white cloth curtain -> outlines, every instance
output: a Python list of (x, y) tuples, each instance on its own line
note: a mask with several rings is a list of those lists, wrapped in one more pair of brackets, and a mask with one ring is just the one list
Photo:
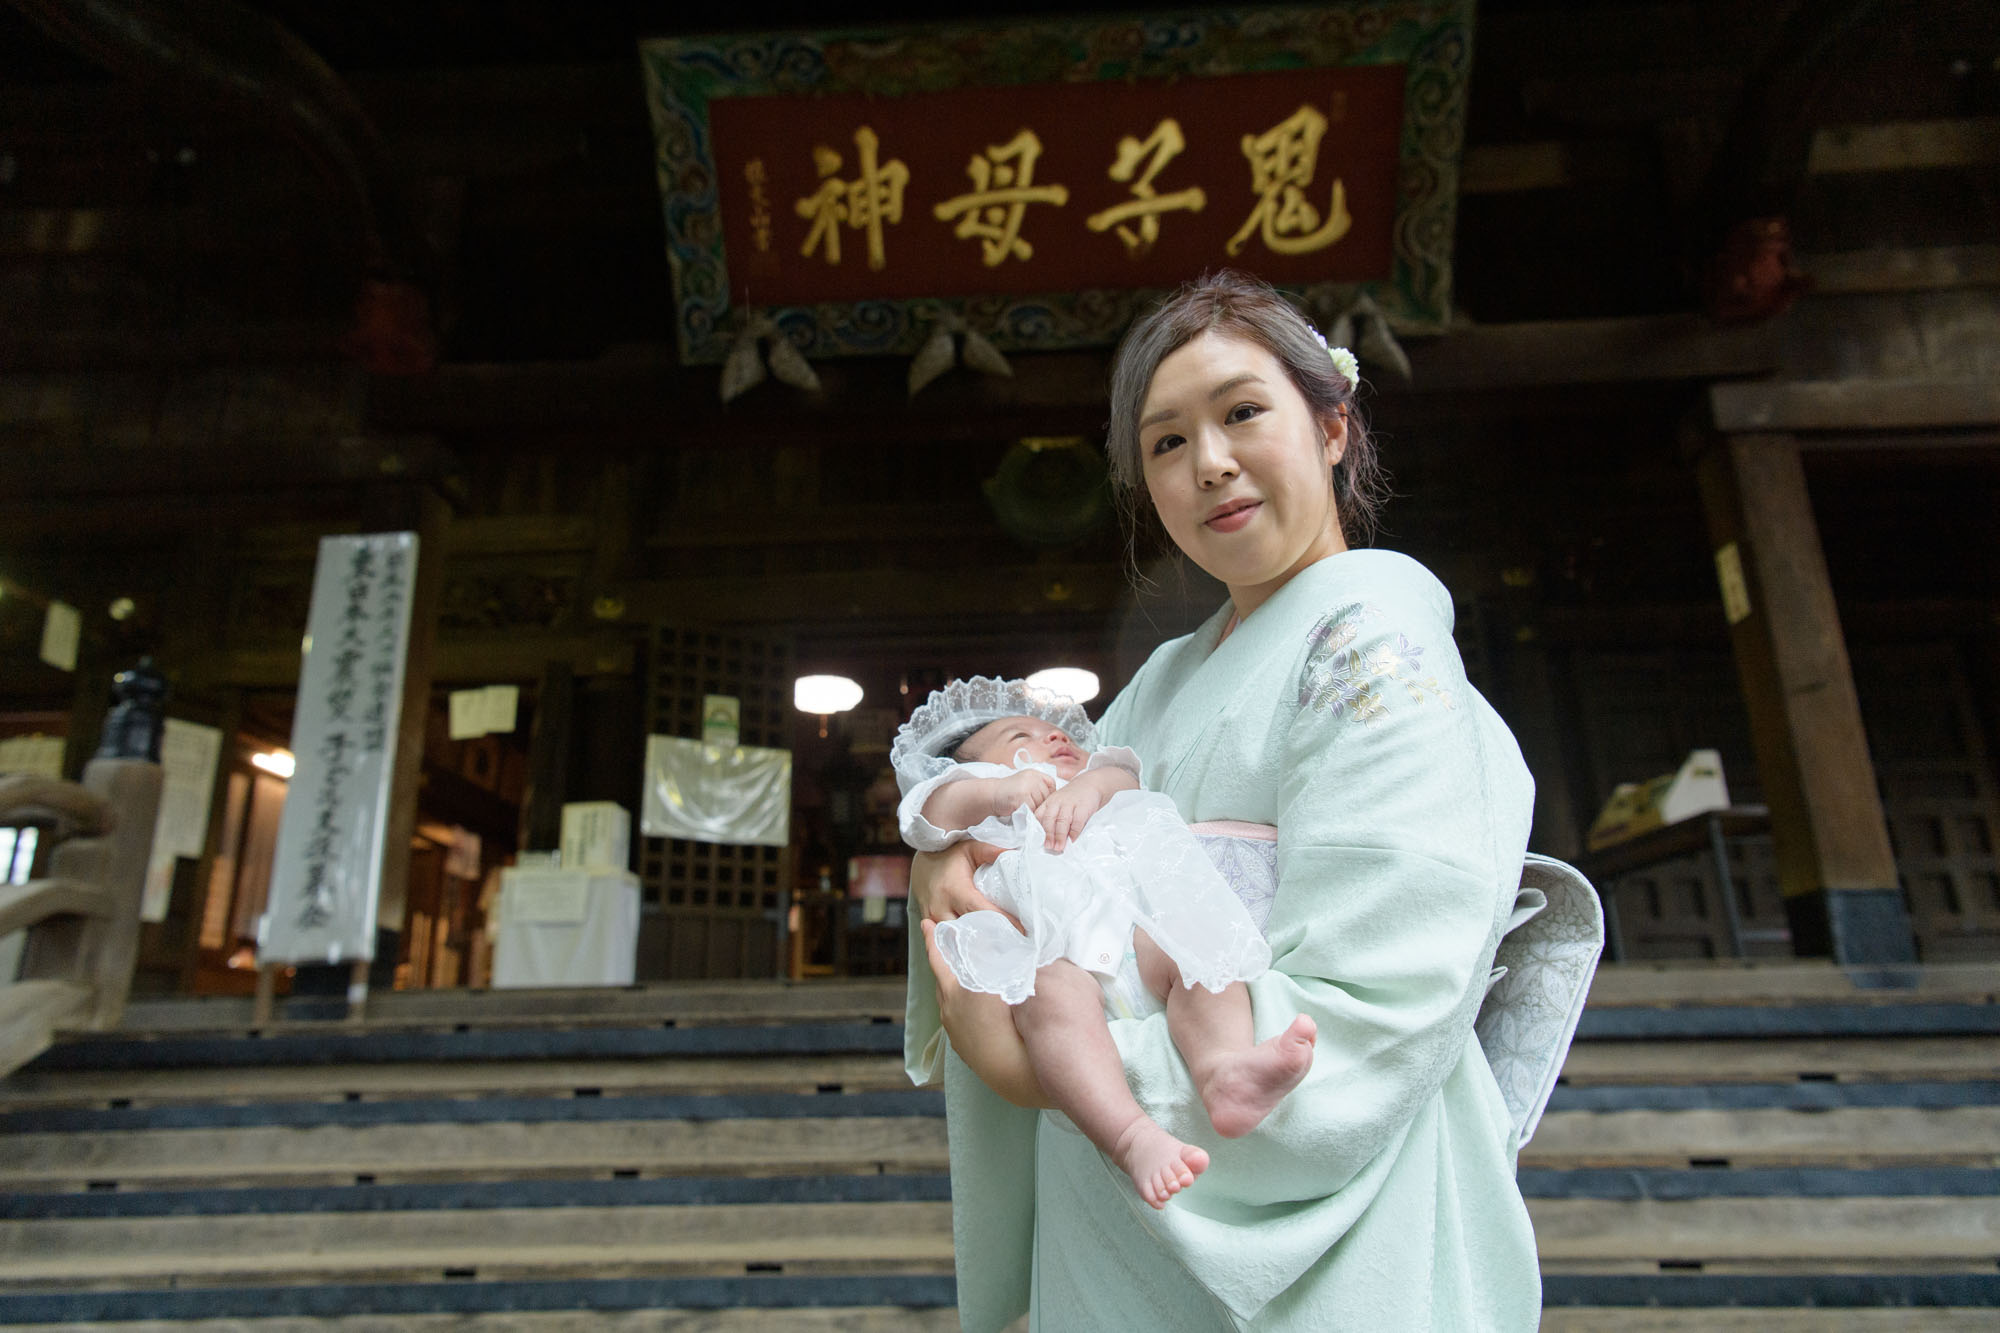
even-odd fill
[(785, 750), (746, 746), (722, 747), (684, 738), (656, 735), (648, 738), (641, 831), (647, 836), (680, 838), (715, 843), (785, 846), (788, 842), (791, 794), (791, 753)]

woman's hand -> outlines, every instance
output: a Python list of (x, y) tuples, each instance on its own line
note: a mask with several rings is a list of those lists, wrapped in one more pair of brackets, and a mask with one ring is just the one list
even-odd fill
[(910, 892), (918, 907), (922, 919), (933, 922), (948, 921), (975, 911), (1000, 909), (976, 888), (972, 874), (976, 866), (988, 863), (999, 855), (999, 850), (986, 844), (964, 841), (953, 845), (941, 852), (919, 852), (915, 854), (910, 877)]
[(1053, 1105), (1039, 1082), (1013, 1021), (1011, 1008), (999, 996), (965, 991), (940, 955), (935, 939), (936, 924), (927, 918), (921, 922), (926, 951), (935, 982), (940, 1019), (955, 1052), (991, 1090), (1015, 1105), (1038, 1110)]

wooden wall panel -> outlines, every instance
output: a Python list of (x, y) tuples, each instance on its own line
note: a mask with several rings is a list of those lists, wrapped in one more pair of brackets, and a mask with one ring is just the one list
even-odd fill
[(1856, 648), (1855, 675), (1900, 879), (1924, 961), (2000, 958), (2000, 857), (1996, 857), (1996, 833), (2000, 833), (2000, 794), (1974, 709), (1967, 672), (1957, 647), (1948, 643)]

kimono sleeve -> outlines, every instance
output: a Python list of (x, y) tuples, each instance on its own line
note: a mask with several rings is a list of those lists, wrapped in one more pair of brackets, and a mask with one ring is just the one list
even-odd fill
[[(1278, 889), (1266, 932), (1274, 956), (1270, 971), (1250, 983), (1258, 1039), (1269, 1038), (1304, 1012), (1319, 1026), (1315, 1062), (1306, 1079), (1250, 1136), (1214, 1147), (1211, 1174), (1163, 1216), (1159, 1226), (1206, 1285), (1238, 1308), (1255, 1308), (1313, 1262), (1366, 1208), (1387, 1177), (1407, 1130), (1467, 1051), (1492, 954), (1515, 894), (1533, 790), (1511, 735), (1466, 682), (1446, 618), (1420, 597), (1336, 609), (1310, 625), (1297, 674), (1260, 762), (1275, 772)], [(1141, 1103), (1168, 1127), (1200, 1131), (1198, 1099), (1160, 1019), (1112, 1024)], [(1272, 1207), (1310, 1210), (1314, 1223), (1298, 1228), (1297, 1255), (1285, 1235), (1275, 1236), (1256, 1273), (1204, 1270), (1203, 1251), (1227, 1252), (1227, 1226)]]

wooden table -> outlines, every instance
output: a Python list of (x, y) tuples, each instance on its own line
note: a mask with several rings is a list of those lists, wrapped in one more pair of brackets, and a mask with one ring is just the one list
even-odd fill
[(1743, 932), (1728, 859), (1726, 838), (1768, 833), (1771, 825), (1768, 807), (1761, 805), (1740, 805), (1704, 812), (1589, 852), (1578, 858), (1576, 867), (1599, 888), (1606, 918), (1607, 934), (1612, 961), (1623, 961), (1622, 937), (1619, 931), (1614, 894), (1604, 890), (1610, 881), (1632, 871), (1706, 848), (1712, 858), (1734, 958), (1745, 957)]

